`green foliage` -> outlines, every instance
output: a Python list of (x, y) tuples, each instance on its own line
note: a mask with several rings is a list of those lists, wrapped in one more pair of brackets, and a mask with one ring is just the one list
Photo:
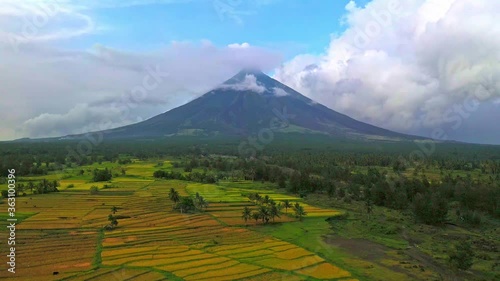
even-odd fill
[(248, 207), (244, 207), (242, 214), (242, 218), (245, 222), (245, 223), (250, 219), (252, 218), (252, 213), (250, 208)]
[(189, 197), (181, 197), (180, 201), (177, 205), (176, 207), (182, 212), (180, 213), (189, 212), (196, 209), (195, 204), (193, 199)]
[(200, 211), (202, 211), (208, 207), (209, 203), (205, 200), (203, 196), (202, 196), (197, 192), (195, 196), (194, 203), (196, 209)]
[(292, 208), (292, 206), (293, 206), (289, 200), (284, 200), (283, 203), (283, 207), (285, 208), (286, 214), (288, 209), (288, 208)]
[(112, 229), (116, 227), (117, 225), (118, 227), (118, 221), (116, 217), (110, 214), (109, 216), (108, 214), (108, 221), (111, 223), (104, 228), (108, 229)]
[(466, 224), (471, 226), (476, 227), (480, 226), (482, 222), (482, 216), (480, 213), (476, 211), (472, 211), (468, 209), (464, 209), (466, 210), (457, 210), (457, 217), (458, 215), (460, 221), (465, 223)]
[(300, 220), (302, 220), (303, 217), (307, 215), (307, 214), (304, 209), (299, 203), (295, 203), (295, 205), (293, 207), (295, 215)]
[(112, 179), (112, 175), (111, 171), (107, 168), (103, 169), (105, 170), (95, 169), (94, 168), (92, 180), (95, 182), (97, 182), (108, 181)]
[(445, 222), (447, 218), (448, 208), (448, 203), (445, 198), (439, 195), (439, 193), (435, 192), (433, 193), (429, 192), (424, 194), (418, 193), (415, 197), (413, 201), (412, 208), (413, 214), (416, 220), (422, 222), (426, 224), (440, 224)]
[(450, 252), (449, 257), (449, 264), (455, 268), (462, 270), (468, 270), (472, 265), (475, 254), (469, 241), (463, 241), (456, 244)]
[(169, 192), (169, 198), (174, 204), (174, 209), (175, 207), (178, 203), (179, 203), (181, 198), (180, 197), (177, 191), (173, 188), (171, 188)]
[(90, 193), (91, 195), (95, 195), (99, 193), (99, 188), (96, 186), (94, 185), (90, 187)]

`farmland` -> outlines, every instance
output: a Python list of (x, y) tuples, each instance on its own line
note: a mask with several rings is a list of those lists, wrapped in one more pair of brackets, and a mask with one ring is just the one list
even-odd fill
[[(304, 248), (254, 229), (263, 227), (254, 221), (245, 222), (240, 218), (243, 206), (253, 206), (244, 195), (251, 192), (259, 192), (276, 200), (289, 200), (302, 203), (302, 199), (281, 193), (252, 188), (252, 182), (222, 182), (218, 184), (205, 184), (176, 180), (154, 180), (152, 176), (156, 163), (136, 161), (125, 167), (127, 174), (104, 183), (97, 183), (100, 192), (90, 195), (89, 190), (93, 185), (88, 174), (95, 166), (82, 167), (85, 171), (82, 176), (79, 171), (70, 169), (52, 175), (52, 179), (60, 178), (60, 192), (48, 194), (28, 194), (17, 198), (18, 212), (27, 215), (17, 228), (18, 250), (16, 279), (21, 280), (30, 280), (35, 272), (39, 280), (54, 280), (54, 273), (59, 280), (121, 280), (126, 277), (130, 280), (334, 280), (356, 280), (349, 271)], [(209, 207), (203, 212), (184, 214), (174, 211), (167, 194), (170, 188), (176, 188), (182, 196), (193, 195), (198, 192), (210, 202)], [(117, 228), (109, 232), (102, 229), (113, 206), (117, 208), (116, 213), (122, 217)], [(304, 203), (306, 211), (313, 217), (328, 217), (339, 213), (335, 210), (318, 208)], [(284, 214), (276, 221), (283, 223), (298, 221), (293, 216)], [(25, 177), (21, 181), (36, 181), (42, 177)], [(109, 163), (102, 166), (112, 169), (118, 167)], [(169, 169), (168, 161), (163, 168)]]
[[(16, 227), (16, 280), (31, 280), (35, 273), (38, 280), (337, 280), (345, 281), (364, 280), (439, 280), (444, 277), (459, 280), (474, 280), (474, 274), (485, 280), (495, 280), (496, 262), (495, 219), (484, 216), (482, 229), (478, 230), (465, 226), (435, 226), (417, 223), (412, 215), (407, 212), (376, 205), (370, 206), (355, 195), (362, 192), (354, 186), (340, 181), (334, 193), (328, 188), (315, 192), (293, 191), (297, 183), (314, 187), (317, 176), (311, 176), (307, 183), (291, 174), (284, 187), (281, 179), (270, 180), (254, 168), (234, 168), (230, 171), (223, 166), (224, 161), (237, 161), (229, 157), (212, 156), (196, 163), (189, 157), (150, 159), (127, 158), (127, 161), (101, 161), (83, 165), (68, 165), (44, 175), (30, 175), (17, 178), (18, 184), (24, 187), (16, 200), (18, 223)], [(450, 246), (448, 240), (464, 238), (472, 239), (478, 256), (471, 271), (456, 271), (446, 265)], [(184, 211), (178, 207), (187, 198), (202, 198), (208, 202), (207, 206)], [(377, 177), (372, 168), (357, 167), (351, 174), (351, 182), (364, 175)], [(407, 169), (404, 176), (380, 166), (380, 169), (391, 176), (411, 177), (416, 172)], [(105, 171), (111, 178), (101, 181), (96, 181), (96, 171)], [(57, 185), (57, 192), (46, 192), (39, 187)], [(439, 175), (433, 169), (422, 175), (431, 179)], [(279, 207), (277, 215), (264, 214), (274, 207)], [(449, 211), (448, 220), (458, 221), (457, 215)], [(173, 189), (180, 198), (174, 202), (171, 196)], [(297, 216), (297, 205), (304, 211), (304, 216)], [(5, 227), (6, 217), (1, 216), (0, 227)], [(249, 212), (247, 219), (243, 218), (242, 213), (247, 208)], [(7, 251), (6, 244), (0, 244), (0, 251)], [(9, 273), (3, 270), (0, 276), (7, 277)], [(268, 171), (276, 171), (276, 167), (270, 166)]]

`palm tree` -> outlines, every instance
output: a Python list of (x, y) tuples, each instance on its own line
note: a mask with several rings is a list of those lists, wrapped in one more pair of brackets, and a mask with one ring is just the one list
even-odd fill
[(108, 221), (110, 221), (111, 228), (112, 227), (114, 227), (118, 225), (118, 222), (116, 218), (110, 214), (108, 217)]
[(249, 200), (253, 202), (255, 199), (255, 194), (254, 193), (250, 193), (248, 196)]
[(268, 202), (269, 205), (276, 205), (276, 203), (273, 199), (269, 199)]
[(283, 206), (285, 209), (287, 214), (287, 209), (292, 207), (292, 205), (289, 200), (284, 200), (283, 202)]
[(113, 206), (111, 209), (111, 211), (114, 215), (117, 211), (117, 207)]
[(276, 205), (276, 206), (280, 214), (282, 213), (282, 209), (284, 208), (283, 202), (282, 204), (281, 202)]
[(33, 193), (33, 189), (35, 186), (32, 181), (29, 181), (28, 186), (31, 192), (32, 195)]
[(307, 214), (304, 209), (303, 206), (300, 206), (299, 203), (297, 203), (294, 205), (294, 209), (296, 217), (298, 217), (302, 222), (302, 217), (306, 215)]
[(245, 207), (242, 213), (242, 218), (243, 218), (245, 222), (245, 226), (246, 225), (248, 220), (252, 218), (252, 216), (251, 209), (247, 207)]
[(180, 201), (180, 197), (177, 191), (173, 188), (171, 188), (169, 194), (169, 198), (173, 203), (174, 201), (174, 208)]
[(256, 221), (257, 224), (257, 222), (260, 218), (260, 214), (257, 212), (253, 212), (252, 214), (252, 218)]
[(274, 204), (275, 205), (271, 205), (271, 207), (269, 209), (269, 213), (272, 219), (272, 220), (274, 224), (274, 219), (275, 217), (279, 217), (280, 219), (280, 211), (278, 207)]
[(270, 217), (269, 209), (265, 206), (260, 206), (259, 211), (259, 215), (263, 222), (263, 223), (267, 223), (269, 221)]
[(259, 201), (260, 202), (262, 199), (261, 194), (260, 196), (257, 192), (254, 197), (255, 198), (255, 202), (257, 205)]
[(200, 196), (197, 192), (196, 197), (196, 201), (195, 199), (196, 206), (199, 210), (203, 211), (203, 207), (204, 208), (208, 207), (208, 202), (205, 200), (203, 196)]
[(270, 197), (267, 195), (266, 194), (262, 200), (263, 205), (264, 204), (268, 204), (270, 201)]

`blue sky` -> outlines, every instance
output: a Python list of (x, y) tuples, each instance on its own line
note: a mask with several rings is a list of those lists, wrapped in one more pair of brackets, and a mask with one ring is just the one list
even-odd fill
[[(324, 52), (330, 41), (330, 34), (342, 32), (347, 26), (341, 24), (341, 18), (346, 12), (345, 7), (349, 0), (331, 1), (277, 0), (265, 1), (269, 4), (259, 4), (259, 1), (227, 0), (198, 0), (165, 5), (157, 4), (138, 6), (131, 6), (111, 9), (107, 8), (96, 9), (92, 11), (94, 18), (100, 26), (101, 31), (72, 41), (64, 42), (61, 46), (72, 48), (89, 48), (98, 43), (114, 48), (135, 51), (142, 51), (161, 48), (173, 41), (183, 41), (198, 42), (202, 40), (208, 40), (217, 46), (225, 46), (229, 44), (246, 42), (250, 44), (280, 50), (286, 58), (291, 58), (296, 55), (302, 53), (318, 54)], [(357, 1), (358, 5), (363, 5), (368, 1)]]

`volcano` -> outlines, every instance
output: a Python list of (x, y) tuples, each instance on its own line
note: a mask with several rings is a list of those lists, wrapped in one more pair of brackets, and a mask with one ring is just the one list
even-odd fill
[(289, 87), (273, 79), (259, 70), (246, 70), (241, 71), (231, 78), (211, 91), (188, 103), (139, 123), (104, 131), (106, 138), (148, 138), (182, 136), (190, 135), (195, 136), (245, 136), (259, 133), (269, 128), (278, 133), (322, 134), (352, 139), (393, 140), (407, 140), (420, 138), (395, 132), (364, 123), (337, 112), (310, 99)]

